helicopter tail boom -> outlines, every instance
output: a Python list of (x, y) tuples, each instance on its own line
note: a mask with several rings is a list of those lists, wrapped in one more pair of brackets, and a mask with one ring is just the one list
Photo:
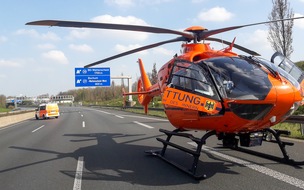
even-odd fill
[(154, 96), (158, 95), (160, 92), (160, 90), (157, 84), (152, 85), (150, 81), (149, 77), (146, 72), (142, 61), (140, 58), (138, 61), (141, 75), (139, 79), (138, 78), (137, 88), (137, 92), (128, 93), (124, 93), (124, 95), (138, 95), (138, 100), (141, 105), (144, 106), (145, 112), (146, 115), (148, 111), (148, 105)]

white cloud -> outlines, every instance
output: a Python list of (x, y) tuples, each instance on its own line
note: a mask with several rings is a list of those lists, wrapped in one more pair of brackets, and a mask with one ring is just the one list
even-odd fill
[[(268, 53), (272, 53), (272, 49), (271, 45), (267, 39), (268, 35), (268, 30), (263, 30), (259, 29), (252, 32), (254, 33), (249, 35), (251, 36), (244, 37), (247, 39), (244, 42), (244, 43), (247, 47), (247, 48), (251, 49), (256, 52), (262, 54), (262, 55)], [(238, 37), (236, 40), (236, 43), (238, 43)]]
[[(141, 47), (139, 44), (133, 44), (126, 46), (118, 44), (116, 45), (115, 46), (115, 50), (120, 53), (121, 53), (134, 49)], [(136, 52), (139, 54), (143, 55), (147, 54), (147, 50), (143, 50), (145, 51)]]
[(137, 18), (133, 16), (128, 16), (124, 17), (120, 16), (102, 15), (100, 16), (98, 16), (91, 19), (94, 22), (102, 22), (109, 23), (124, 24), (141, 25), (148, 25), (144, 20)]
[(48, 43), (44, 44), (39, 44), (36, 46), (40, 49), (54, 49), (55, 47), (55, 45)]
[[(133, 16), (128, 16), (124, 17), (120, 16), (102, 15), (100, 16), (98, 16), (91, 19), (94, 22), (110, 23), (115, 24), (137, 25), (149, 26), (148, 25), (144, 20), (137, 18)], [(111, 36), (117, 38), (121, 38), (131, 40), (143, 41), (147, 39), (148, 38), (148, 34), (143, 32), (125, 31), (111, 30), (107, 30), (109, 31), (103, 31), (105, 36)]]
[[(294, 25), (299, 28), (304, 29), (304, 19), (296, 19), (298, 20), (294, 20)], [(296, 14), (295, 12), (294, 17), (303, 17), (304, 15), (297, 13)], [(304, 0), (303, 1), (304, 3)]]
[(53, 50), (49, 51), (45, 53), (42, 54), (43, 57), (48, 59), (52, 60), (61, 64), (68, 64), (68, 60), (62, 51), (56, 50)]
[(0, 79), (4, 79), (7, 78), (7, 75), (3, 74), (0, 74)]
[(225, 9), (226, 8), (220, 7), (215, 7), (205, 11), (203, 11), (199, 13), (198, 18), (199, 19), (203, 21), (215, 21), (217, 22), (226, 21), (232, 18), (234, 15)]
[(85, 44), (80, 45), (70, 44), (69, 47), (70, 49), (81, 52), (88, 53), (93, 52), (92, 46), (91, 48), (89, 45)]
[(69, 37), (67, 38), (72, 39), (74, 38), (79, 39), (84, 39), (88, 38), (91, 34), (90, 30), (91, 31), (92, 30), (86, 29), (73, 29), (70, 33)]
[(48, 33), (40, 34), (40, 38), (42, 38), (44, 40), (49, 40), (56, 41), (60, 40), (60, 36), (59, 38), (55, 33), (51, 32), (46, 32)]
[(19, 67), (22, 65), (20, 63), (15, 61), (9, 60), (0, 59), (0, 67)]
[[(148, 37), (148, 33), (141, 32), (127, 31), (118, 30), (96, 29), (90, 29), (86, 28), (78, 29), (79, 28), (71, 30), (71, 31), (68, 37), (68, 39), (86, 39), (90, 38), (94, 39), (103, 38), (109, 39), (112, 38), (121, 40), (142, 41), (146, 40)], [(148, 26), (148, 25), (144, 20), (131, 16), (122, 17), (122, 16), (101, 15), (90, 19), (91, 22), (104, 23), (118, 24), (135, 25), (141, 25)]]
[(109, 5), (123, 7), (127, 7), (134, 6), (135, 4), (133, 0), (104, 0), (105, 3)]
[(18, 30), (15, 34), (20, 35), (26, 35), (31, 37), (40, 39), (44, 40), (48, 40), (57, 41), (61, 39), (54, 33), (52, 32), (42, 33), (44, 34), (39, 34), (36, 30), (32, 29), (28, 30), (24, 29), (22, 29)]
[(27, 35), (33, 37), (38, 37), (39, 35), (37, 31), (33, 29), (28, 30), (24, 29), (21, 29), (15, 32), (17, 33), (15, 34), (20, 35)]
[(166, 55), (168, 56), (172, 56), (176, 53), (174, 51), (166, 49), (162, 47), (158, 47), (154, 49), (153, 48), (153, 53), (158, 54)]

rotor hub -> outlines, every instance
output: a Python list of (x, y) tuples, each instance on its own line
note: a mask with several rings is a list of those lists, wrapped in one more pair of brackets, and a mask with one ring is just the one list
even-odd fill
[(200, 26), (193, 26), (191, 27), (190, 27), (184, 30), (184, 31), (191, 32), (194, 36), (194, 43), (196, 43), (202, 40), (201, 37), (202, 35), (201, 34), (209, 30), (205, 28)]
[(192, 32), (200, 32), (205, 30), (209, 30), (205, 28), (200, 26), (192, 26), (188, 28), (183, 31)]

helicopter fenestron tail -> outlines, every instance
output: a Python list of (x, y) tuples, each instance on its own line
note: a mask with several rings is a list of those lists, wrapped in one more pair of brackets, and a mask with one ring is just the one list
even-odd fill
[(139, 79), (138, 78), (137, 88), (137, 92), (125, 93), (123, 94), (124, 96), (129, 95), (137, 95), (139, 103), (144, 107), (145, 113), (146, 115), (148, 111), (148, 105), (154, 96), (159, 95), (160, 91), (158, 84), (156, 84), (152, 85), (148, 76), (145, 70), (143, 63), (141, 59), (139, 59), (138, 62), (141, 75)]

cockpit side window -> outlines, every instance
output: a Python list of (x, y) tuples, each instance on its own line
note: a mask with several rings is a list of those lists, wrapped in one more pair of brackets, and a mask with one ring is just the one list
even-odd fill
[[(278, 70), (280, 74), (288, 80), (295, 86), (298, 88), (300, 88), (300, 84), (303, 82), (304, 78), (304, 72), (298, 67), (292, 61), (288, 59), (282, 54), (278, 52), (276, 52), (271, 58), (271, 62), (276, 66), (278, 67)], [(267, 61), (262, 59), (260, 60), (267, 63)]]
[(217, 94), (209, 74), (206, 70), (199, 66), (193, 63), (183, 62), (176, 62), (175, 64), (168, 82), (170, 86), (178, 89), (183, 90), (200, 95), (211, 98), (217, 100), (219, 100), (219, 96)]

